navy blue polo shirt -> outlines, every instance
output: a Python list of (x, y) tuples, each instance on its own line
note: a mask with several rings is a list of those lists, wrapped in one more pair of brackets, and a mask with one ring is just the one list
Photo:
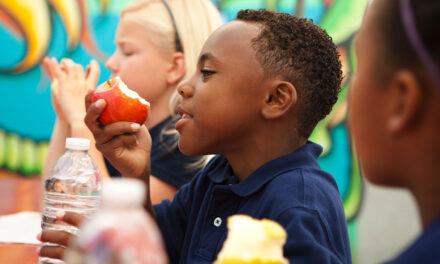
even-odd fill
[(440, 218), (436, 220), (426, 228), (420, 237), (407, 249), (392, 261), (387, 262), (388, 264), (421, 263), (440, 263)]
[[(198, 172), (202, 170), (204, 164), (204, 160), (202, 156), (187, 156), (181, 153), (177, 145), (178, 134), (168, 134), (165, 132), (173, 128), (176, 121), (170, 116), (149, 130), (152, 139), (151, 156), (151, 166), (150, 173), (157, 178), (177, 188), (179, 188), (190, 181)], [(121, 176), (120, 172), (113, 167), (109, 161), (105, 159), (106, 166), (110, 175), (113, 177), (119, 177)]]
[(163, 236), (171, 263), (213, 263), (227, 236), (226, 218), (235, 214), (244, 214), (260, 219), (265, 218), (275, 220), (286, 229), (288, 236), (284, 249), (284, 255), (293, 263), (351, 263), (349, 241), (344, 211), (338, 188), (333, 176), (321, 170), (317, 162), (322, 149), (319, 145), (309, 142), (291, 154), (272, 160), (255, 171), (242, 182), (238, 182), (226, 158), (219, 156), (214, 157), (200, 174), (178, 191), (172, 202), (166, 200), (154, 207)]

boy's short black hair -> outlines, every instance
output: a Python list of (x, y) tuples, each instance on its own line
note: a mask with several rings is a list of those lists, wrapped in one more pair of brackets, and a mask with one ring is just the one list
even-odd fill
[(261, 33), (252, 40), (252, 45), (256, 52), (256, 56), (264, 69), (266, 76), (271, 77), (279, 76), (295, 86), (298, 96), (298, 131), (300, 135), (308, 138), (319, 120), (323, 119), (331, 110), (336, 101), (341, 88), (342, 76), (341, 64), (336, 46), (329, 35), (312, 21), (285, 13), (280, 13), (262, 9), (258, 10), (251, 10), (247, 9), (239, 12), (236, 19), (242, 21), (261, 25)]
[[(382, 44), (377, 46), (379, 47), (378, 61), (379, 73), (378, 80), (386, 83), (393, 73), (400, 68), (405, 68), (413, 70), (417, 75), (420, 82), (426, 85), (429, 78), (432, 78), (411, 45), (405, 32), (402, 20), (400, 6), (402, 1), (398, 0), (388, 0), (380, 2), (381, 6), (377, 13), (375, 13), (375, 29), (381, 29), (373, 33), (377, 39), (376, 41)], [(416, 30), (427, 51), (440, 68), (440, 42), (438, 21), (440, 14), (440, 1), (436, 0), (411, 0), (410, 4)]]

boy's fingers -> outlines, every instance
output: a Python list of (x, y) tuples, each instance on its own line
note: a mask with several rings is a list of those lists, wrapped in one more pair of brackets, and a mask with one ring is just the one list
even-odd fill
[[(96, 139), (95, 137), (97, 145), (105, 144), (114, 138), (114, 137), (119, 136), (119, 142), (110, 142), (110, 145), (114, 147), (123, 144), (129, 145), (133, 145), (137, 143), (137, 139), (135, 133), (140, 129), (140, 125), (136, 123), (126, 122), (114, 122), (116, 123), (109, 124), (102, 128), (102, 132)], [(105, 146), (102, 147), (106, 149), (109, 145)]]
[(53, 245), (54, 246), (45, 245), (41, 247), (39, 254), (42, 257), (47, 257), (57, 259), (63, 259), (65, 248), (61, 246), (57, 246)]
[(65, 231), (57, 230), (43, 230), (41, 234), (41, 239), (40, 237), (41, 242), (47, 242), (56, 244), (64, 246), (67, 246), (71, 237), (74, 236), (70, 233)]
[[(100, 138), (97, 139), (97, 149), (103, 153), (106, 153), (111, 151), (121, 146), (121, 145), (126, 146), (135, 146), (140, 143), (136, 135), (137, 134), (132, 133), (126, 134), (119, 135), (115, 137), (109, 137), (111, 138), (104, 142), (106, 143), (101, 143)], [(108, 139), (103, 137), (102, 141), (107, 140), (105, 139)], [(110, 140), (112, 139), (116, 139), (117, 137), (117, 140)]]
[(92, 103), (92, 98), (95, 91), (94, 89), (89, 89), (85, 98), (85, 103), (86, 111), (87, 111)]
[[(86, 125), (89, 129), (95, 136), (99, 134), (102, 130), (101, 125), (98, 119), (101, 113), (104, 109), (106, 104), (105, 100), (101, 99), (90, 105), (87, 108), (87, 113), (84, 119), (84, 121)], [(86, 98), (88, 97), (90, 93), (89, 92)], [(86, 99), (86, 104), (88, 103)]]
[(79, 226), (85, 218), (83, 215), (77, 213), (71, 212), (65, 212), (65, 213), (61, 218), (61, 220), (69, 224), (74, 226), (79, 227)]

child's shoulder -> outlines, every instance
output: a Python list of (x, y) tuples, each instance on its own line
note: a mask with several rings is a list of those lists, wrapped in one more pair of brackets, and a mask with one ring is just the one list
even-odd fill
[(387, 262), (387, 264), (402, 263), (440, 263), (440, 255), (438, 250), (440, 247), (440, 217), (428, 226), (422, 234), (412, 245), (396, 258), (394, 260)]
[[(341, 204), (341, 199), (337, 184), (333, 176), (320, 168), (317, 160), (322, 152), (322, 147), (312, 142), (308, 142), (300, 148), (289, 154), (271, 161), (265, 164), (254, 172), (246, 179), (242, 182), (234, 184), (233, 191), (238, 193), (241, 196), (247, 196), (257, 191), (263, 194), (262, 199), (272, 203), (283, 204), (287, 207), (301, 207), (313, 209), (320, 208), (325, 204), (331, 203)], [(228, 160), (224, 157), (220, 155), (215, 155), (208, 163), (202, 171), (202, 178), (212, 184), (224, 184), (231, 181), (232, 173)]]
[(289, 202), (294, 206), (300, 206), (314, 208), (316, 204), (322, 202), (321, 198), (340, 198), (340, 194), (335, 180), (333, 176), (319, 168), (300, 167), (295, 169), (283, 172), (272, 179), (265, 188), (267, 193), (271, 193), (274, 198), (287, 194), (292, 198)]
[(317, 161), (323, 149), (317, 144), (309, 142), (298, 150), (280, 159), (279, 162), (273, 163), (273, 170), (275, 174), (271, 180), (267, 182), (264, 188), (264, 193), (272, 203), (281, 204), (286, 208), (302, 208), (308, 210), (326, 211), (330, 208), (340, 210), (342, 209), (342, 202), (336, 181), (331, 174), (321, 169)]
[[(270, 182), (266, 186), (265, 190), (273, 199), (282, 200), (286, 207), (301, 207), (313, 210), (327, 206), (333, 203), (338, 205), (341, 204), (341, 197), (335, 180), (333, 176), (319, 168), (309, 168), (300, 168), (282, 173), (276, 177)], [(287, 194), (290, 199), (284, 199)]]

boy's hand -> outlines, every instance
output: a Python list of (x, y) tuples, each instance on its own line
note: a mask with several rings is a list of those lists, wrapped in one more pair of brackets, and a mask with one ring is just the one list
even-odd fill
[(140, 126), (139, 124), (127, 122), (118, 122), (103, 126), (99, 121), (99, 117), (106, 105), (105, 101), (101, 99), (92, 104), (91, 99), (93, 95), (93, 91), (89, 91), (86, 97), (86, 103), (87, 113), (84, 121), (92, 133), (95, 139), (97, 148), (124, 177), (133, 177), (145, 180), (148, 184), (148, 177), (150, 169), (150, 161), (151, 139), (150, 135), (144, 125)]
[[(70, 233), (65, 231), (55, 230), (44, 230), (38, 235), (38, 239), (42, 242), (47, 242), (59, 245), (43, 245), (39, 250), (39, 255), (42, 257), (47, 257), (57, 259), (63, 259), (64, 253), (70, 241), (74, 235)], [(81, 224), (85, 217), (79, 214), (71, 212), (67, 212), (63, 215), (59, 216), (57, 214), (57, 219), (65, 222), (69, 224), (77, 227)]]

